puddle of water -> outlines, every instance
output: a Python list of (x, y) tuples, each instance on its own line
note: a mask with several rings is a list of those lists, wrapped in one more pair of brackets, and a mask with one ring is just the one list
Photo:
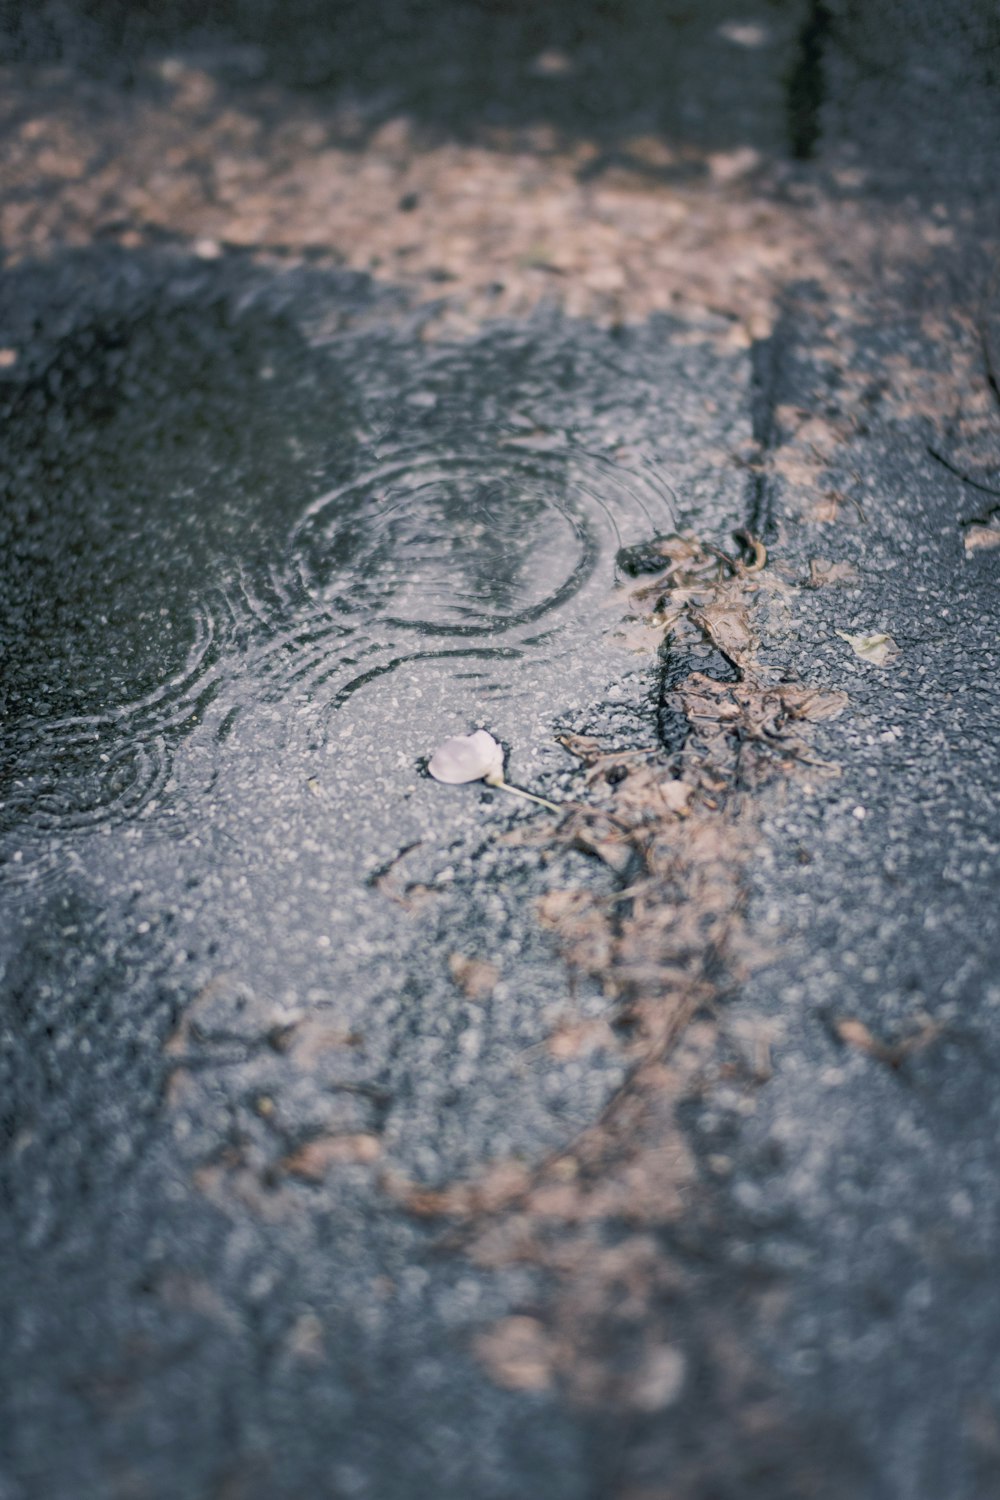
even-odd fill
[[(436, 348), (382, 330), (309, 343), (290, 314), (244, 294), (244, 309), (203, 280), (194, 293), (154, 296), (133, 320), (96, 318), (75, 333), (14, 401), (5, 437), (11, 497), (4, 524), (10, 631), (16, 652), (3, 766), (0, 855), (15, 911), (77, 882), (125, 924), (124, 891), (176, 918), (178, 951), (213, 953), (210, 969), (245, 980), (266, 1028), (318, 1008), (335, 1028), (365, 1038), (351, 1072), (387, 1101), (376, 1111), (385, 1149), (431, 1180), (494, 1155), (543, 1153), (588, 1121), (623, 1075), (617, 1054), (552, 1069), (543, 1038), (572, 1009), (603, 1015), (608, 1001), (585, 986), (574, 1001), (531, 914), (535, 898), (567, 875), (496, 841), (517, 814), (481, 788), (441, 789), (421, 775), (420, 763), (447, 735), (484, 725), (508, 743), (512, 780), (564, 795), (573, 774), (554, 734), (596, 711), (604, 728), (651, 737), (652, 665), (623, 658), (609, 641), (618, 621), (609, 603), (617, 551), (672, 527), (675, 503), (657, 443), (688, 445), (700, 421), (696, 348), (672, 349), (659, 331), (633, 344), (554, 323), (488, 332), (468, 345)], [(450, 975), (453, 953), (489, 958), (499, 970), (495, 995), (470, 1002)], [(326, 1127), (326, 1085), (301, 1083), (285, 1136)], [(418, 916), (371, 884), (370, 875), (410, 847), (399, 879), (425, 893)], [(718, 408), (719, 355), (713, 355), (713, 398)], [(315, 320), (315, 287), (301, 321)], [(181, 963), (178, 985), (196, 985)]]
[[(151, 1330), (148, 1353), (127, 1366), (133, 1426), (116, 1424), (122, 1453), (143, 1447), (147, 1430), (194, 1433), (170, 1471), (192, 1494), (219, 1481), (217, 1432), (272, 1410), (295, 1412), (269, 1489), (315, 1493), (330, 1481), (330, 1432), (337, 1433), (337, 1479), (373, 1469), (368, 1433), (384, 1433), (386, 1392), (407, 1391), (405, 1422), (433, 1432), (445, 1406), (489, 1431), (509, 1410), (462, 1351), (479, 1325), (533, 1295), (519, 1266), (487, 1290), (428, 1252), (423, 1230), (385, 1196), (383, 1170), (431, 1183), (477, 1173), (492, 1159), (538, 1160), (594, 1120), (625, 1074), (618, 1040), (578, 1058), (551, 1054), (554, 1030), (613, 1016), (613, 1001), (582, 975), (573, 987), (533, 913), (547, 890), (608, 880), (583, 857), (505, 839), (551, 819), (479, 786), (440, 787), (419, 763), (447, 736), (483, 724), (506, 742), (510, 779), (558, 797), (574, 792), (574, 765), (553, 741), (562, 726), (635, 743), (656, 737), (652, 664), (616, 648), (610, 596), (617, 550), (670, 526), (678, 471), (678, 514), (725, 538), (742, 484), (700, 455), (745, 441), (743, 364), (656, 327), (619, 337), (547, 319), (434, 348), (406, 329), (398, 304), (376, 313), (355, 282), (98, 259), (11, 276), (0, 288), (2, 341), (23, 349), (1, 433), (0, 579), (4, 722), (0, 766), (0, 973), (8, 1024), (0, 1028), (1, 1235), (31, 1252), (14, 1273), (19, 1442), (32, 1460), (48, 1451), (43, 1433), (77, 1420), (77, 1393), (130, 1355), (136, 1323)], [(576, 1494), (573, 1419), (539, 1403), (527, 1448), (523, 1404), (496, 1441)], [(318, 1362), (291, 1352), (304, 1312), (331, 1332)], [(88, 1405), (73, 1455), (92, 1453), (93, 1413)], [(300, 1168), (329, 1147), (327, 1175)]]

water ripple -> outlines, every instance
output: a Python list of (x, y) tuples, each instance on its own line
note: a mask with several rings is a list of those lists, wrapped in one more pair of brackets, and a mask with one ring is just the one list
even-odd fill
[[(193, 643), (181, 668), (144, 695), (95, 714), (32, 720), (15, 729), (0, 777), (0, 832), (47, 837), (154, 816), (169, 793), (176, 750), (182, 740), (198, 738), (211, 785), (224, 754), (298, 739), (306, 749), (323, 744), (339, 711), (359, 693), (424, 664), (453, 673), (462, 700), (498, 696), (527, 669), (552, 671), (561, 654), (591, 651), (602, 629), (598, 611), (612, 584), (616, 550), (669, 527), (670, 491), (655, 472), (623, 467), (610, 457), (500, 429), (382, 448), (354, 477), (320, 493), (292, 519), (284, 553), (260, 567), (240, 563), (195, 611)], [(500, 676), (484, 669), (490, 662), (504, 664)]]
[[(306, 507), (290, 531), (284, 577), (274, 579), (274, 594), (283, 598), (285, 619), (247, 664), (262, 698), (314, 705), (324, 724), (357, 691), (414, 662), (455, 659), (549, 660), (575, 643), (574, 627), (593, 625), (593, 608), (611, 587), (616, 552), (623, 543), (646, 538), (670, 522), (670, 491), (656, 473), (623, 468), (611, 458), (564, 444), (534, 447), (516, 433), (487, 431), (471, 434), (449, 445), (382, 447), (375, 462), (348, 481), (322, 493)], [(456, 637), (469, 644), (464, 650), (448, 646)]]
[(226, 679), (226, 643), (209, 608), (200, 606), (196, 609), (194, 639), (182, 667), (147, 693), (94, 714), (29, 719), (16, 726), (5, 744), (4, 764), (0, 769), (0, 832), (27, 830), (40, 836), (123, 822), (154, 812), (170, 773), (171, 746), (204, 716)]
[(377, 617), (384, 623), (429, 634), (471, 636), (510, 629), (544, 618), (575, 596), (593, 575), (607, 549), (617, 550), (624, 529), (647, 536), (654, 520), (650, 499), (662, 514), (662, 494), (642, 494), (642, 481), (604, 458), (577, 450), (526, 447), (509, 434), (477, 434), (449, 452), (408, 448), (381, 455), (378, 464), (312, 501), (291, 534), (289, 549), (295, 579), (309, 596), (352, 616)]

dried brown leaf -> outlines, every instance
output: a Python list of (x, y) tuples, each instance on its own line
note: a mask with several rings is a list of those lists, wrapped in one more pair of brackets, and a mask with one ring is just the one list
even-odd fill
[(839, 716), (848, 705), (849, 699), (846, 692), (823, 693), (813, 689), (781, 686), (780, 693), (785, 707), (794, 718), (815, 722), (833, 719)]
[(993, 549), (1000, 546), (1000, 517), (993, 519), (987, 524), (975, 524), (966, 528), (964, 538), (964, 546), (966, 553), (972, 553), (976, 551)]
[(660, 782), (658, 789), (661, 797), (669, 811), (684, 817), (688, 813), (691, 800), (694, 793), (694, 787), (682, 780), (674, 778)]
[(811, 559), (809, 566), (810, 570), (809, 585), (813, 588), (843, 584), (850, 584), (858, 581), (860, 577), (858, 570), (852, 563), (844, 561), (831, 561), (823, 559)]
[(538, 904), (539, 920), (558, 933), (567, 962), (580, 971), (598, 974), (606, 973), (612, 960), (612, 934), (606, 914), (593, 894), (579, 889), (549, 892)]
[(850, 1046), (869, 1055), (876, 1056), (881, 1054), (882, 1048), (864, 1023), (854, 1018), (844, 1018), (835, 1022), (835, 1031), (841, 1041)]
[(557, 742), (570, 753), (588, 765), (593, 764), (604, 757), (607, 753), (600, 741), (593, 737), (568, 733), (557, 736)]
[(690, 617), (695, 624), (702, 628), (711, 641), (726, 657), (742, 666), (746, 664), (757, 643), (755, 635), (751, 627), (745, 602), (728, 597), (722, 597), (698, 610), (690, 612)]
[(864, 1023), (854, 1018), (844, 1018), (834, 1022), (834, 1030), (841, 1041), (850, 1046), (893, 1068), (898, 1068), (912, 1055), (922, 1050), (940, 1035), (942, 1029), (938, 1023), (928, 1021), (909, 1037), (893, 1043), (882, 1042), (875, 1037)]
[(592, 903), (589, 893), (578, 889), (549, 891), (538, 903), (539, 917), (546, 926), (555, 927), (567, 920), (575, 919), (590, 910)]
[(308, 1142), (283, 1160), (282, 1165), (289, 1174), (313, 1181), (321, 1181), (331, 1166), (341, 1164), (371, 1164), (381, 1155), (381, 1142), (377, 1136), (370, 1134), (346, 1134), (320, 1137)]
[(552, 1382), (555, 1360), (555, 1347), (553, 1337), (538, 1320), (527, 1316), (511, 1316), (499, 1322), (476, 1339), (476, 1352), (496, 1382), (510, 1390), (534, 1391), (546, 1388)]
[(499, 970), (492, 962), (456, 953), (452, 953), (448, 959), (450, 973), (454, 981), (467, 997), (472, 1000), (482, 1000), (492, 993), (499, 979)]
[(599, 1018), (575, 1022), (568, 1021), (552, 1033), (546, 1044), (547, 1051), (556, 1059), (563, 1060), (589, 1055), (596, 1051), (613, 1049), (615, 1045), (614, 1034), (606, 1021)]
[(631, 845), (623, 835), (601, 837), (585, 824), (577, 824), (573, 836), (572, 844), (582, 852), (596, 856), (617, 874), (624, 874), (633, 860)]

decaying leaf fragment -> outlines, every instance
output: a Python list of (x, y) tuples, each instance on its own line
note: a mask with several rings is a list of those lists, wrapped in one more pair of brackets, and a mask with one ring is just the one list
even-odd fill
[(993, 516), (986, 524), (972, 524), (965, 529), (964, 540), (964, 546), (966, 553), (992, 549), (1000, 547), (1000, 516)]
[(815, 769), (836, 774), (836, 768), (814, 759), (797, 725), (837, 717), (849, 703), (846, 693), (824, 693), (800, 684), (759, 682), (750, 677), (739, 683), (721, 682), (703, 673), (691, 673), (678, 690), (678, 696), (700, 754), (700, 780), (707, 787), (706, 777), (722, 777), (723, 783), (738, 761), (741, 777), (766, 775), (765, 765), (796, 760)]
[(507, 1389), (519, 1391), (535, 1391), (545, 1389), (554, 1377), (556, 1343), (538, 1319), (519, 1315), (506, 1318), (481, 1334), (476, 1341), (476, 1351), (497, 1383)]
[(893, 1043), (883, 1042), (876, 1038), (865, 1024), (857, 1019), (848, 1017), (834, 1021), (833, 1028), (839, 1040), (849, 1047), (862, 1052), (876, 1060), (895, 1069), (900, 1067), (910, 1056), (921, 1051), (940, 1035), (941, 1029), (939, 1024), (928, 1020), (912, 1035)]
[(489, 961), (474, 957), (457, 953), (451, 953), (448, 960), (449, 970), (455, 983), (469, 999), (476, 1001), (482, 1000), (492, 993), (500, 977), (498, 968)]
[(810, 688), (782, 684), (777, 690), (780, 694), (784, 708), (792, 718), (814, 722), (833, 719), (839, 716), (850, 702), (847, 693), (842, 691), (826, 693)]
[(750, 624), (745, 599), (734, 590), (719, 588), (714, 599), (703, 607), (689, 611), (689, 618), (700, 629), (725, 657), (741, 667), (748, 663), (757, 644), (756, 638)]
[(841, 584), (851, 584), (857, 582), (860, 576), (858, 570), (852, 563), (845, 561), (830, 561), (825, 559), (813, 558), (809, 564), (809, 588), (816, 588)]
[(554, 890), (542, 897), (537, 906), (539, 918), (543, 925), (557, 932), (562, 942), (565, 957), (576, 971), (606, 976), (612, 961), (614, 950), (614, 936), (605, 910), (593, 893), (580, 890)]
[(892, 636), (886, 633), (863, 634), (852, 634), (838, 629), (834, 632), (849, 644), (858, 657), (874, 666), (884, 666), (892, 664), (900, 654), (900, 649)]

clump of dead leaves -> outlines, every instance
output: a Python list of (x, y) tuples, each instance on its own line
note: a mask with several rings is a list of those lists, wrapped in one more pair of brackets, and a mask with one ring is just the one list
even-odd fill
[[(696, 1012), (743, 975), (756, 956), (743, 914), (743, 871), (754, 842), (755, 811), (751, 794), (772, 779), (806, 768), (813, 778), (836, 770), (812, 757), (809, 724), (837, 716), (847, 704), (846, 693), (822, 693), (800, 682), (784, 681), (759, 659), (761, 601), (789, 586), (768, 572), (766, 548), (754, 538), (739, 533), (740, 552), (733, 556), (687, 532), (660, 538), (643, 552), (644, 578), (623, 588), (620, 600), (629, 639), (655, 645), (664, 661), (693, 647), (712, 647), (728, 664), (727, 681), (693, 669), (668, 694), (687, 726), (685, 745), (673, 755), (658, 747), (612, 750), (591, 737), (566, 733), (560, 743), (583, 764), (586, 794), (568, 806), (558, 829), (516, 831), (514, 839), (577, 849), (601, 859), (618, 878), (612, 896), (577, 887), (552, 891), (539, 904), (540, 921), (556, 934), (570, 971), (599, 981), (615, 1004), (616, 1023), (633, 1067), (626, 1093), (644, 1068), (660, 1064)], [(476, 1213), (486, 1206), (475, 1190), (416, 1196), (412, 1205), (418, 1212)], [(504, 1183), (500, 1198), (522, 1195), (528, 1181), (520, 1167)]]
[(688, 728), (683, 749), (671, 756), (659, 748), (611, 751), (592, 738), (566, 734), (560, 742), (584, 764), (588, 795), (568, 813), (556, 837), (603, 860), (619, 876), (621, 888), (611, 901), (580, 890), (554, 891), (541, 902), (541, 920), (558, 934), (568, 964), (601, 980), (633, 1032), (638, 1057), (660, 1057), (724, 973), (732, 984), (749, 960), (751, 946), (742, 916), (741, 872), (752, 843), (753, 811), (749, 794), (774, 777), (808, 767), (811, 776), (835, 771), (812, 756), (808, 733), (811, 722), (835, 717), (847, 705), (846, 693), (822, 693), (802, 683), (781, 680), (758, 660), (760, 596), (787, 586), (766, 576), (767, 556), (761, 543), (743, 535), (743, 555), (734, 557), (688, 534), (664, 537), (655, 544), (663, 569), (622, 593), (629, 624), (658, 639), (661, 656), (708, 644), (730, 664), (726, 681), (694, 669), (669, 694)]
[(734, 681), (723, 681), (694, 670), (675, 690), (689, 728), (684, 758), (686, 778), (709, 790), (726, 789), (740, 760), (753, 760), (788, 771), (794, 761), (813, 765), (803, 724), (837, 716), (847, 704), (846, 693), (821, 693), (801, 683), (780, 680), (775, 670), (758, 660), (761, 632), (757, 622), (761, 603), (771, 596), (789, 593), (789, 585), (767, 567), (767, 552), (760, 541), (740, 531), (741, 554), (731, 555), (687, 532), (660, 539), (654, 546), (664, 560), (662, 572), (627, 589), (624, 599), (629, 621), (659, 632), (662, 652), (682, 652), (686, 646), (709, 644), (729, 663)]
[[(592, 1125), (541, 1165), (497, 1161), (477, 1178), (430, 1189), (389, 1177), (385, 1185), (417, 1215), (445, 1220), (472, 1259), (486, 1268), (524, 1261), (548, 1267), (555, 1287), (544, 1321), (518, 1315), (483, 1333), (476, 1350), (499, 1383), (528, 1390), (559, 1381), (580, 1401), (637, 1411), (670, 1406), (683, 1384), (683, 1362), (662, 1313), (664, 1292), (679, 1272), (661, 1253), (648, 1254), (652, 1230), (683, 1213), (696, 1173), (674, 1109), (701, 1073), (714, 1046), (713, 1006), (760, 958), (744, 915), (744, 873), (756, 842), (755, 792), (769, 781), (805, 770), (811, 778), (834, 771), (812, 758), (809, 724), (841, 713), (847, 699), (780, 678), (758, 659), (767, 596), (789, 586), (770, 576), (762, 544), (744, 537), (742, 554), (734, 557), (690, 535), (674, 535), (646, 550), (643, 579), (622, 589), (621, 602), (630, 641), (654, 646), (665, 662), (708, 644), (728, 662), (727, 681), (692, 669), (667, 694), (687, 725), (683, 748), (612, 749), (591, 737), (567, 734), (560, 741), (582, 764), (586, 793), (570, 805), (557, 830), (519, 830), (513, 837), (580, 849), (602, 860), (617, 877), (611, 896), (576, 887), (550, 892), (539, 905), (540, 920), (556, 935), (570, 972), (596, 979), (614, 1003), (613, 1021), (629, 1065), (626, 1081)], [(619, 1325), (625, 1291), (637, 1333), (629, 1380), (610, 1374), (598, 1348)], [(609, 1250), (601, 1225), (629, 1223), (631, 1234)]]
[[(560, 743), (583, 764), (586, 794), (570, 805), (558, 829), (517, 830), (513, 839), (575, 848), (599, 858), (618, 878), (612, 896), (577, 887), (551, 891), (538, 906), (541, 922), (556, 934), (569, 971), (598, 980), (615, 1004), (615, 1023), (632, 1067), (622, 1097), (633, 1096), (646, 1070), (659, 1067), (695, 1013), (736, 982), (757, 957), (743, 914), (743, 871), (754, 843), (755, 811), (751, 793), (770, 779), (808, 766), (811, 777), (834, 770), (811, 757), (809, 723), (839, 715), (847, 701), (845, 693), (823, 694), (799, 682), (782, 681), (758, 660), (760, 599), (788, 585), (767, 575), (767, 555), (761, 542), (741, 534), (741, 555), (731, 555), (689, 534), (661, 537), (643, 554), (644, 577), (621, 590), (625, 629), (666, 654), (708, 644), (730, 664), (729, 681), (693, 670), (670, 691), (687, 724), (686, 744), (674, 755), (659, 747), (611, 750), (595, 738), (566, 733)], [(463, 1218), (495, 1212), (531, 1190), (532, 1174), (520, 1164), (508, 1174), (494, 1172), (484, 1193), (471, 1184), (439, 1192), (414, 1192), (410, 1206), (418, 1213)], [(600, 1137), (617, 1106), (614, 1102), (605, 1121), (594, 1128)]]

